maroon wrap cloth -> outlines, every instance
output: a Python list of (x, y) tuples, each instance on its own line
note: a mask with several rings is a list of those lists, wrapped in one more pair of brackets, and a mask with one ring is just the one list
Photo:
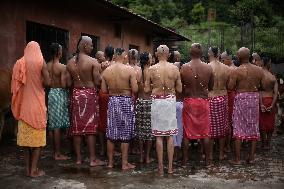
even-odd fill
[(183, 121), (184, 137), (188, 139), (198, 139), (207, 138), (209, 137), (210, 125), (210, 114), (209, 101), (208, 99), (198, 98), (185, 98), (183, 104)]
[(95, 88), (74, 88), (72, 94), (72, 114), (72, 125), (70, 129), (70, 134), (71, 136), (78, 135), (88, 135), (95, 134), (98, 126), (99, 116), (99, 108), (97, 92)]
[[(275, 108), (272, 109), (272, 110), (268, 112), (269, 111), (264, 112), (260, 111), (260, 119), (259, 127), (260, 125), (260, 130), (266, 132), (266, 133), (273, 132), (275, 127)], [(262, 97), (262, 102), (265, 107), (270, 107), (273, 101), (273, 97)]]

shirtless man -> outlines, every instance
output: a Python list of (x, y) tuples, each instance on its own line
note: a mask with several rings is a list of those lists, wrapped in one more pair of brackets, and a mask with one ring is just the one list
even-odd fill
[(227, 84), (229, 81), (230, 68), (218, 61), (219, 59), (219, 49), (216, 47), (210, 47), (208, 53), (211, 60), (209, 64), (212, 68), (214, 77), (214, 84), (213, 89), (209, 92), (210, 112), (210, 139), (211, 137), (210, 144), (210, 160), (214, 159), (213, 158), (213, 140), (218, 138), (219, 142), (219, 160), (223, 160), (225, 157), (224, 152), (225, 138), (228, 134), (229, 130), (228, 121), (228, 103), (227, 88)]
[[(147, 164), (152, 162), (153, 160), (150, 156), (150, 155), (152, 144), (154, 137), (152, 134), (151, 123), (151, 94), (149, 93), (145, 93), (144, 88), (145, 81), (146, 77), (149, 73), (149, 69), (151, 65), (152, 61), (152, 56), (149, 52), (145, 52), (141, 54), (140, 58), (140, 62), (142, 73), (142, 80), (139, 84), (138, 97), (136, 101), (135, 113), (135, 126), (136, 124), (135, 130), (136, 136), (139, 141), (140, 161), (140, 163), (146, 162)], [(144, 147), (145, 145), (145, 149), (144, 151)]]
[[(109, 98), (108, 94), (103, 92), (101, 89), (99, 92), (99, 120), (100, 118), (98, 130), (99, 132), (99, 136), (101, 147), (100, 155), (103, 156), (104, 156), (106, 152), (105, 137), (106, 130), (107, 124), (107, 114)], [(113, 63), (114, 48), (110, 45), (108, 45), (105, 49), (104, 53), (100, 51), (97, 52), (100, 54), (104, 54), (104, 60), (101, 64), (102, 74), (106, 68), (112, 65)], [(97, 58), (103, 60), (103, 58), (99, 58), (99, 57)]]
[(113, 58), (114, 52), (114, 48), (110, 45), (108, 45), (105, 49), (104, 53), (105, 59), (105, 61), (101, 63), (101, 68), (103, 72), (107, 67), (108, 67), (114, 63)]
[(65, 160), (69, 158), (61, 154), (60, 149), (60, 143), (61, 137), (60, 130), (68, 128), (70, 124), (69, 122), (68, 101), (68, 95), (66, 89), (66, 66), (60, 63), (59, 61), (62, 56), (62, 46), (57, 43), (52, 43), (50, 47), (50, 52), (52, 59), (48, 62), (47, 67), (51, 78), (51, 82), (50, 89), (48, 95), (48, 125), (49, 135), (53, 142), (54, 152), (53, 156), (55, 160)]
[(224, 51), (221, 55), (221, 62), (226, 65), (230, 67), (235, 68), (236, 67), (233, 62), (232, 59), (232, 55), (230, 54), (226, 51)]
[(183, 85), (183, 93), (184, 97), (183, 106), (183, 113), (184, 139), (184, 153), (183, 166), (185, 166), (188, 159), (188, 147), (189, 139), (201, 139), (202, 145), (204, 148), (206, 160), (206, 166), (211, 166), (210, 155), (209, 141), (210, 127), (210, 118), (209, 116), (210, 112), (208, 96), (208, 92), (213, 89), (213, 74), (211, 66), (201, 61), (202, 52), (202, 48), (200, 44), (195, 43), (190, 48), (190, 52), (191, 61), (183, 65), (181, 69), (181, 77)]
[(99, 110), (97, 98), (97, 88), (100, 84), (101, 80), (100, 75), (100, 65), (97, 60), (89, 56), (91, 53), (93, 48), (92, 39), (87, 36), (83, 36), (79, 39), (77, 50), (77, 54), (74, 58), (70, 59), (67, 65), (67, 69), (71, 75), (73, 81), (72, 104), (72, 120), (71, 135), (73, 136), (73, 140), (76, 156), (76, 164), (80, 165), (82, 163), (81, 150), (81, 142), (82, 136), (86, 136), (88, 144), (90, 159), (90, 166), (104, 165), (104, 163), (96, 158), (95, 153), (95, 135), (97, 131), (98, 123)]
[(95, 56), (95, 57), (97, 60), (99, 64), (101, 64), (106, 61), (104, 54), (104, 52), (102, 51), (98, 51)]
[(177, 134), (178, 132), (176, 114), (176, 99), (175, 92), (182, 93), (182, 86), (179, 71), (177, 67), (167, 61), (169, 56), (169, 48), (165, 45), (160, 45), (157, 49), (156, 55), (160, 62), (154, 65), (149, 68), (149, 73), (146, 77), (145, 86), (145, 92), (152, 92), (151, 118), (152, 130), (153, 135), (156, 137), (156, 147), (158, 159), (158, 170), (159, 174), (163, 174), (163, 139), (166, 138), (167, 140), (168, 164), (168, 173), (171, 174), (173, 173), (173, 155), (174, 153), (173, 136)]
[(173, 52), (174, 56), (174, 65), (178, 67), (180, 70), (181, 66), (181, 53), (180, 55), (179, 51), (175, 51)]
[[(232, 129), (232, 116), (233, 112), (234, 100), (236, 94), (235, 90), (228, 90), (228, 121), (229, 129), (228, 134), (226, 138), (225, 145), (225, 152), (229, 152), (231, 151), (231, 147)], [(231, 74), (235, 68), (237, 68), (234, 64), (232, 60), (232, 55), (231, 55), (229, 50), (227, 50), (221, 54), (221, 62), (226, 65), (230, 68), (230, 74), (228, 75), (232, 75)], [(226, 83), (229, 84), (229, 83), (230, 82)]]
[(254, 163), (254, 158), (256, 146), (256, 143), (259, 138), (259, 90), (263, 76), (263, 72), (261, 68), (249, 63), (250, 52), (248, 48), (242, 47), (237, 51), (237, 57), (240, 63), (240, 66), (234, 70), (231, 78), (229, 84), (229, 89), (232, 90), (236, 89), (237, 92), (234, 103), (233, 118), (233, 137), (235, 140), (235, 160), (231, 161), (232, 164), (239, 165), (241, 164), (240, 154), (241, 148), (241, 140), (251, 140), (251, 151), (247, 159), (247, 163)]
[(262, 67), (262, 63), (260, 55), (257, 53), (253, 53), (252, 56), (252, 64), (256, 65), (257, 66)]
[(104, 71), (102, 77), (102, 81), (101, 90), (105, 93), (109, 93), (108, 114), (108, 123), (106, 131), (107, 142), (108, 164), (108, 168), (113, 168), (114, 164), (114, 142), (121, 142), (122, 160), (122, 170), (132, 169), (136, 167), (128, 162), (128, 153), (129, 143), (135, 136), (134, 130), (135, 128), (135, 121), (134, 102), (132, 98), (132, 94), (138, 93), (138, 87), (135, 73), (134, 69), (124, 64), (127, 55), (124, 49), (119, 48), (115, 50), (115, 63)]
[(277, 100), (278, 88), (278, 84), (275, 76), (270, 72), (271, 64), (271, 59), (267, 57), (263, 57), (262, 61), (263, 65), (263, 69), (264, 77), (262, 81), (262, 91), (260, 92), (261, 96), (260, 101), (261, 108), (260, 117), (260, 124), (259, 122), (262, 145), (263, 149), (270, 149), (270, 145), (272, 134), (274, 130), (275, 126), (275, 105)]
[(133, 68), (134, 68), (136, 74), (137, 80), (138, 83), (142, 81), (142, 71), (140, 67), (138, 66), (139, 58), (139, 54), (137, 50), (135, 49), (130, 49), (128, 55), (129, 61), (129, 65)]

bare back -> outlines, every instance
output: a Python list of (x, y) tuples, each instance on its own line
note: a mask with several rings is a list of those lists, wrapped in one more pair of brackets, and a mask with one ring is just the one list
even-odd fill
[(152, 95), (157, 95), (174, 94), (177, 90), (177, 92), (181, 92), (181, 87), (182, 89), (180, 75), (178, 68), (174, 65), (167, 62), (162, 62), (164, 63), (159, 63), (154, 65), (149, 68), (149, 75), (146, 80), (146, 85), (150, 85), (151, 82), (152, 86)]
[(149, 67), (145, 67), (147, 68), (144, 68), (142, 77), (140, 82), (138, 82), (138, 88), (139, 86), (138, 93), (138, 97), (144, 99), (150, 99), (151, 94), (148, 92), (147, 94), (144, 89), (145, 87), (145, 83), (147, 76), (148, 74), (149, 76)]
[(72, 58), (68, 63), (67, 68), (72, 78), (74, 84), (74, 88), (75, 87), (81, 88), (80, 87), (94, 88), (100, 85), (101, 80), (100, 75), (101, 66), (100, 65), (97, 61), (97, 60), (89, 56), (81, 53), (78, 59), (78, 62), (76, 62), (76, 57)]
[(235, 85), (237, 93), (238, 92), (254, 92), (258, 91), (261, 85), (261, 81), (263, 77), (263, 73), (262, 68), (259, 67), (249, 63), (244, 63), (246, 64), (243, 64), (239, 67), (235, 69), (231, 80), (230, 81), (230, 89), (233, 89)]
[(183, 91), (184, 97), (204, 98), (208, 98), (208, 93), (213, 87), (213, 72), (211, 66), (207, 65), (207, 64), (202, 62), (199, 60), (192, 60), (192, 61), (188, 63), (183, 65), (181, 69), (181, 77), (183, 85)]
[(212, 62), (209, 64), (211, 67), (213, 72), (214, 82), (213, 88), (212, 91), (209, 92), (209, 97), (212, 97), (226, 95), (227, 93), (227, 85), (229, 80), (230, 68), (227, 66), (217, 61), (216, 62)]
[(274, 94), (274, 88), (276, 81), (277, 83), (276, 77), (267, 70), (265, 69), (263, 69), (263, 73), (262, 86), (262, 90), (261, 92), (263, 97), (272, 97)]
[(121, 63), (116, 63), (106, 69), (103, 73), (102, 80), (102, 88), (103, 92), (108, 92), (110, 96), (123, 95), (130, 96), (133, 94), (131, 93), (136, 93), (138, 89), (135, 72), (134, 69), (129, 66), (125, 65)]
[(66, 66), (58, 62), (57, 63), (49, 62), (48, 61), (47, 68), (50, 76), (51, 82), (50, 88), (65, 88), (66, 86), (66, 81), (65, 76)]

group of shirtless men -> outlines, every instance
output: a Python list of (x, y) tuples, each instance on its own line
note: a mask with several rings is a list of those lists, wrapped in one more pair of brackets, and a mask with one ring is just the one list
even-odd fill
[[(182, 146), (183, 152), (183, 166), (187, 165), (189, 140), (198, 140), (202, 148), (202, 156), (205, 160), (205, 164), (208, 168), (213, 165), (213, 143), (219, 144), (219, 160), (227, 159), (226, 152), (230, 149), (231, 139), (234, 140), (235, 159), (230, 161), (234, 166), (242, 163), (240, 154), (242, 141), (251, 141), (251, 149), (245, 163), (254, 163), (255, 159), (256, 142), (261, 138), (263, 147), (268, 148), (274, 125), (274, 107), (276, 102), (277, 84), (275, 77), (270, 73), (270, 60), (265, 57), (262, 61), (258, 55), (250, 64), (250, 49), (243, 47), (238, 50), (237, 56), (240, 66), (236, 67), (233, 63), (230, 55), (226, 51), (220, 55), (218, 48), (212, 47), (208, 49), (209, 63), (202, 62), (201, 58), (203, 53), (201, 45), (197, 43), (192, 44), (189, 50), (190, 62), (183, 64), (178, 61), (169, 64), (168, 59), (170, 54), (169, 49), (166, 45), (160, 45), (155, 53), (159, 63), (153, 63), (151, 54), (146, 52), (139, 55), (137, 50), (132, 49), (127, 52), (121, 48), (114, 49), (108, 45), (104, 52), (100, 51), (96, 54), (96, 58), (89, 57), (93, 49), (92, 39), (83, 35), (78, 42), (77, 53), (68, 62), (66, 66), (59, 62), (63, 51), (59, 44), (52, 44), (51, 49), (53, 57), (47, 65), (50, 78), (48, 101), (48, 129), (54, 142), (54, 158), (58, 160), (67, 159), (60, 151), (60, 129), (68, 127), (68, 135), (72, 137), (76, 158), (76, 164), (82, 164), (81, 147), (81, 141), (84, 135), (88, 145), (90, 166), (99, 166), (105, 163), (95, 156), (95, 135), (100, 137), (101, 156), (107, 151), (108, 162), (106, 167), (114, 168), (114, 155), (117, 143), (121, 145), (122, 161), (121, 165), (123, 170), (136, 168), (128, 161), (129, 143), (134, 149), (139, 142), (140, 161), (148, 163), (154, 161), (151, 157), (152, 141), (156, 141), (156, 147), (159, 173), (163, 174), (164, 170), (163, 161), (163, 140), (167, 141), (168, 173), (173, 173), (173, 166), (174, 152)], [(173, 54), (179, 59), (180, 55), (176, 50)], [(70, 88), (68, 97), (66, 88)], [(106, 149), (104, 139), (107, 140)], [(133, 139), (140, 141), (133, 143)]]

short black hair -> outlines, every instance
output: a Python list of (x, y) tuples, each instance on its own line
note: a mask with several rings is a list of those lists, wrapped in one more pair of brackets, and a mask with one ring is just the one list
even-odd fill
[(266, 66), (268, 66), (266, 65), (270, 62), (271, 58), (267, 56), (264, 56), (262, 59), (263, 65)]
[(140, 56), (140, 64), (143, 71), (144, 66), (149, 62), (149, 53), (147, 52), (143, 52)]
[(216, 59), (218, 57), (219, 49), (218, 47), (214, 46), (215, 47), (210, 47), (210, 48), (213, 53), (213, 55)]
[(114, 53), (114, 48), (109, 44), (110, 45), (106, 45), (108, 46), (106, 47), (104, 52), (106, 57), (110, 59), (110, 61), (113, 57)]
[(59, 52), (62, 47), (61, 46), (59, 43), (51, 43), (50, 47), (49, 48), (50, 60), (52, 60), (57, 56), (59, 55)]
[(122, 48), (116, 48), (115, 50), (115, 54), (118, 55), (122, 55), (123, 51), (124, 52), (126, 51)]

